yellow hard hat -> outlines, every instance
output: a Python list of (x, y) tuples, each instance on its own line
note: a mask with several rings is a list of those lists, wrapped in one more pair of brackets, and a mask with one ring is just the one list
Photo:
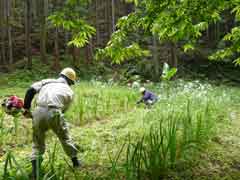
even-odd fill
[(76, 73), (73, 69), (68, 67), (69, 68), (64, 68), (61, 72), (60, 74), (66, 76), (66, 77), (74, 82), (75, 82), (76, 78)]

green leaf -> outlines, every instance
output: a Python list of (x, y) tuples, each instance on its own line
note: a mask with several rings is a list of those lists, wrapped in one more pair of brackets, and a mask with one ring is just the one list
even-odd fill
[(184, 48), (184, 52), (186, 52), (190, 50), (194, 50), (194, 46), (191, 44), (186, 44), (182, 47)]
[(235, 65), (240, 66), (240, 57), (234, 60)]
[(170, 68), (168, 64), (166, 63), (164, 63), (163, 68), (163, 70), (161, 78), (162, 80), (169, 81), (177, 72), (177, 68)]

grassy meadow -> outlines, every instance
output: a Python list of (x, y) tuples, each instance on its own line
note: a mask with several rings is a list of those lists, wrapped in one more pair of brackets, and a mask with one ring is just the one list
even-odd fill
[[(115, 83), (108, 83), (95, 80), (89, 81), (81, 81), (74, 86), (75, 98), (73, 103), (66, 115), (69, 125), (71, 135), (79, 147), (79, 157), (83, 163), (83, 167), (78, 170), (72, 169), (70, 160), (64, 153), (60, 143), (54, 134), (49, 130), (46, 143), (46, 151), (40, 174), (40, 179), (134, 179), (237, 179), (240, 175), (240, 156), (238, 152), (240, 134), (238, 134), (240, 125), (238, 121), (239, 113), (240, 92), (238, 87), (224, 85), (218, 86), (213, 83), (209, 83), (197, 81), (188, 81), (179, 79), (171, 82), (149, 83), (145, 86), (159, 95), (159, 102), (151, 109), (146, 108), (142, 105), (136, 107), (136, 102), (140, 96), (137, 89)], [(26, 119), (21, 115), (14, 117), (10, 117), (0, 110), (0, 179), (28, 179), (31, 169), (31, 164), (29, 158), (31, 154), (31, 119)], [(10, 94), (16, 94), (23, 97), (30, 80), (25, 84), (12, 86), (11, 83), (4, 86), (0, 94), (1, 98)]]

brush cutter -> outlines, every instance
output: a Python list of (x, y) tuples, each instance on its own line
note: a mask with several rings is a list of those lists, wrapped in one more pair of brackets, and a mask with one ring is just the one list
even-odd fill
[(4, 99), (1, 105), (4, 111), (5, 112), (10, 115), (15, 115), (19, 113), (19, 112), (23, 112), (23, 107), (24, 103), (22, 99), (17, 96), (13, 95), (15, 96), (11, 96)]

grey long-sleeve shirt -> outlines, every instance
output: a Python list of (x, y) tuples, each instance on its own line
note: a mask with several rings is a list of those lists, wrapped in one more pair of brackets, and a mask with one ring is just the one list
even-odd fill
[(48, 79), (44, 80), (34, 83), (31, 87), (35, 89), (38, 94), (39, 92), (39, 94), (36, 101), (38, 106), (53, 106), (61, 109), (65, 111), (69, 106), (71, 103), (72, 102), (74, 93), (73, 92), (67, 82), (64, 78), (61, 77), (57, 79)]

